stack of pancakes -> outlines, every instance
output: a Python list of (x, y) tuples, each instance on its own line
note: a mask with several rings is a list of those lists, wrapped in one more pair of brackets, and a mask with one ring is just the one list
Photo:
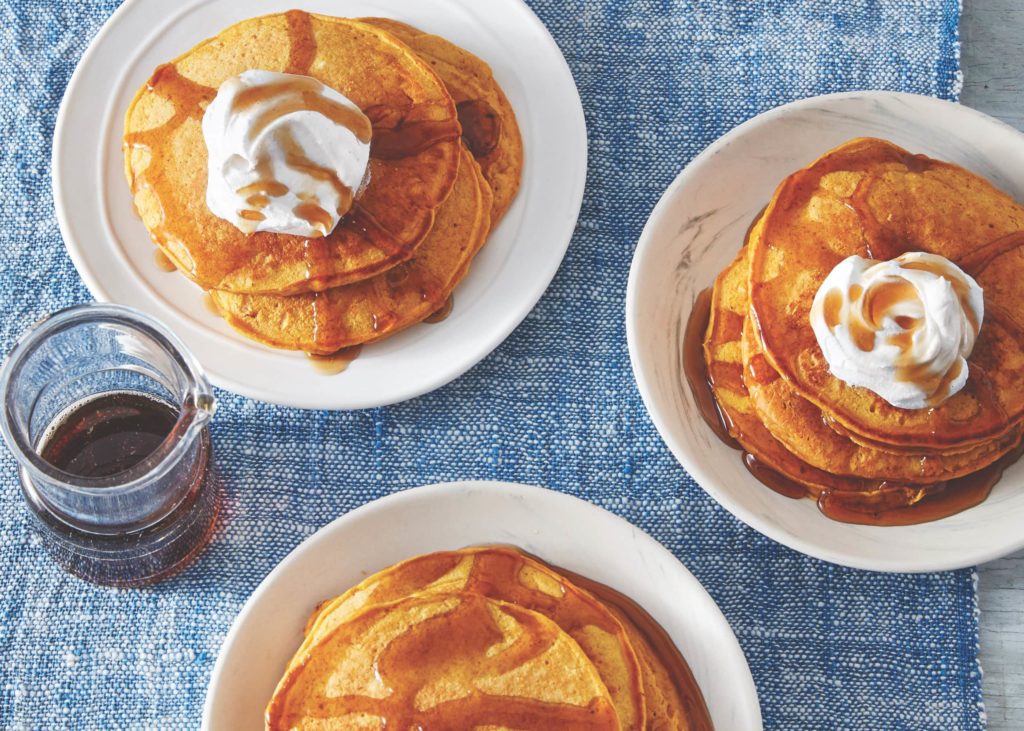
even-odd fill
[[(125, 123), (125, 166), (136, 209), (162, 252), (176, 268), (209, 292), (217, 309), (239, 332), (269, 345), (323, 355), (387, 337), (450, 306), (451, 293), (518, 191), (522, 167), (522, 144), (513, 110), (485, 62), (447, 41), (391, 19), (350, 20), (292, 11), (243, 21), (158, 69), (130, 104)], [(251, 68), (311, 76), (350, 98), (374, 123), (368, 182), (349, 214), (324, 238), (309, 238), (266, 232), (247, 235), (212, 213), (206, 205), (207, 152), (200, 124), (205, 110), (223, 81)]]
[(323, 603), (309, 620), (304, 641), (288, 667), (267, 708), (267, 729), (319, 728), (474, 729), (650, 729), (711, 729), (710, 720), (688, 667), (660, 628), (635, 604), (607, 588), (575, 576), (573, 580), (512, 548), (486, 547), (416, 557), (375, 574), (341, 596)]
[[(708, 379), (727, 434), (741, 446), (752, 472), (784, 493), (814, 496), (825, 514), (843, 521), (876, 524), (907, 524), (944, 517), (983, 500), (1008, 463), (1019, 456), (1024, 405), (1024, 302), (1018, 290), (1024, 278), (1024, 208), (983, 179), (957, 166), (912, 154), (880, 139), (856, 139), (839, 147), (785, 180), (749, 231), (744, 249), (715, 282), (704, 346)], [(946, 256), (975, 278), (984, 291), (985, 320), (970, 360), (967, 387), (944, 402), (919, 410), (897, 409), (868, 389), (849, 386), (831, 374), (810, 325), (811, 304), (822, 281), (839, 262), (852, 255), (888, 260), (912, 250)]]

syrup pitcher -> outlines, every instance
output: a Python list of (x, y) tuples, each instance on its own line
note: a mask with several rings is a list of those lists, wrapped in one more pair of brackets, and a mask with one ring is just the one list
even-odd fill
[(210, 471), (211, 446), (208, 425), (216, 409), (213, 392), (197, 362), (178, 339), (157, 321), (128, 307), (92, 304), (61, 311), (43, 320), (21, 339), (0, 371), (0, 399), (3, 405), (2, 434), (19, 464), (22, 488), (37, 532), (50, 555), (66, 570), (93, 583), (118, 586), (141, 586), (161, 580), (183, 568), (206, 545), (212, 533), (218, 510), (217, 484)]

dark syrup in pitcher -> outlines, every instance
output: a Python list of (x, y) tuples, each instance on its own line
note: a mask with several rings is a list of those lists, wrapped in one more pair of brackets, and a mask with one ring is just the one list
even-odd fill
[(45, 431), (36, 450), (45, 461), (71, 476), (98, 481), (91, 491), (123, 490), (129, 481), (159, 481), (161, 494), (180, 497), (142, 523), (103, 530), (77, 525), (42, 500), (29, 496), (29, 505), (36, 517), (51, 529), (43, 534), (45, 547), (64, 569), (93, 583), (127, 587), (149, 585), (175, 574), (200, 553), (211, 537), (219, 509), (218, 489), (209, 465), (211, 450), (208, 427), (186, 445), (187, 454), (161, 478), (148, 477), (166, 454), (155, 454), (166, 440), (187, 439), (181, 410), (162, 400), (140, 392), (116, 391), (89, 397), (67, 408)]
[(47, 430), (40, 453), (41, 457), (62, 471), (79, 477), (94, 478), (113, 477), (134, 467), (152, 454), (172, 432), (178, 419), (178, 411), (167, 403), (137, 392), (111, 392), (76, 404)]

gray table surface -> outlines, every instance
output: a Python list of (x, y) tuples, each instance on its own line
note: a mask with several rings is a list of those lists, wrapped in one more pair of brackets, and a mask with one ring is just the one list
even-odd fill
[[(981, 661), (984, 672), (983, 686), (990, 731), (1021, 731), (1024, 727), (1024, 551), (979, 568), (979, 600), (981, 612)], [(1024, 131), (1024, 0), (964, 0), (961, 31), (964, 84), (961, 100), (964, 104), (981, 110)]]

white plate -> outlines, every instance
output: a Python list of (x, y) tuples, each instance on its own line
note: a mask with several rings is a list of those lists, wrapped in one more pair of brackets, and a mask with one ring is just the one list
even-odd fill
[(84, 281), (97, 299), (136, 307), (162, 320), (191, 348), (215, 384), (250, 397), (296, 407), (344, 409), (368, 408), (409, 399), (446, 384), (484, 358), (523, 320), (549, 285), (568, 247), (580, 209), (586, 173), (586, 131), (581, 104), (571, 73), (550, 34), (521, 0), (418, 0), (304, 0), (298, 4), (306, 11), (353, 17), (373, 15), (397, 18), (446, 37), (488, 61), (516, 110), (525, 145), (525, 167), (520, 195), (457, 290), (454, 311), (442, 324), (419, 326), (367, 349), (343, 376), (330, 376), (317, 372), (303, 355), (269, 349), (235, 334), (224, 321), (204, 309), (200, 290), (180, 275), (163, 273), (154, 262), (154, 245), (134, 213), (124, 176), (121, 146), (123, 117), (133, 94), (159, 64), (177, 56), (214, 33), (245, 18), (292, 9), (295, 0), (194, 0), (177, 4), (162, 0), (128, 0), (115, 12), (88, 49), (71, 80), (58, 116), (53, 149), (53, 186), (58, 218), (69, 253)]
[(225, 640), (213, 672), (204, 710), (203, 729), (261, 729), (264, 709), (287, 663), (301, 642), (306, 619), (320, 600), (342, 593), (371, 573), (418, 554), (492, 543), (516, 545), (552, 563), (611, 586), (636, 600), (663, 626), (685, 656), (701, 688), (717, 729), (759, 731), (762, 727), (758, 699), (746, 660), (724, 616), (699, 583), (672, 554), (645, 533), (613, 514), (576, 498), (537, 487), (495, 482), (461, 482), (417, 488), (377, 500), (334, 521), (299, 546), (259, 586), (240, 613)]
[(936, 522), (904, 527), (874, 527), (842, 524), (823, 517), (812, 500), (790, 500), (761, 485), (743, 468), (738, 453), (721, 443), (702, 422), (681, 368), (681, 336), (696, 297), (736, 255), (749, 223), (767, 202), (781, 180), (831, 148), (856, 136), (884, 137), (914, 152), (953, 162), (984, 176), (1018, 200), (1024, 200), (1024, 137), (1011, 127), (967, 107), (926, 97), (890, 92), (859, 92), (816, 97), (779, 107), (738, 126), (693, 160), (666, 191), (647, 224), (635, 254), (628, 285), (626, 316), (630, 355), (642, 397), (659, 432), (681, 464), (715, 500), (754, 529), (800, 552), (836, 563), (870, 570), (915, 572), (949, 570), (992, 560), (1024, 546), (1024, 461), (1009, 470), (985, 504)]

